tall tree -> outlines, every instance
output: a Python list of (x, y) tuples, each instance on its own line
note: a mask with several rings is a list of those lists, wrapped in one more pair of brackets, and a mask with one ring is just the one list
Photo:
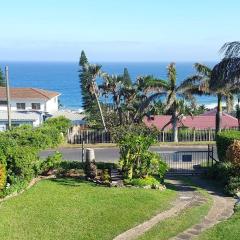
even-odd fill
[(184, 81), (180, 84), (178, 86), (176, 79), (177, 74), (176, 72), (176, 68), (174, 63), (171, 63), (168, 67), (168, 72), (167, 76), (168, 76), (167, 80), (160, 80), (154, 79), (156, 80), (151, 81), (150, 88), (156, 88), (160, 87), (160, 88), (164, 89), (166, 96), (165, 111), (170, 111), (172, 116), (170, 121), (164, 126), (164, 128), (170, 124), (172, 124), (173, 128), (173, 133), (174, 141), (178, 143), (178, 122), (181, 121), (182, 115), (181, 111), (182, 105), (183, 100), (187, 101), (193, 104), (195, 99), (194, 98), (194, 94), (200, 94), (199, 85), (197, 84), (196, 83), (195, 79), (188, 79)]
[[(95, 99), (97, 103), (97, 104), (104, 130), (107, 131), (107, 130), (104, 117), (103, 114), (102, 106), (101, 105), (99, 99), (100, 94), (97, 82), (96, 81), (98, 77), (104, 77), (104, 73), (101, 70), (101, 65), (95, 64), (88, 64), (86, 65), (85, 66), (85, 74), (84, 78), (86, 81), (86, 87), (88, 91)], [(95, 113), (96, 115), (96, 112)]]
[(132, 85), (132, 81), (129, 73), (127, 68), (124, 68), (123, 77), (123, 81), (125, 86), (131, 86)]
[(0, 67), (0, 87), (5, 87), (6, 85), (5, 78), (1, 69)]
[(232, 103), (234, 91), (231, 90), (233, 89), (222, 88), (221, 85), (216, 84), (211, 81), (212, 76), (213, 74), (213, 70), (207, 66), (199, 63), (195, 63), (194, 65), (196, 72), (196, 74), (188, 78), (193, 80), (198, 83), (201, 94), (209, 95), (213, 95), (217, 96), (217, 107), (216, 118), (216, 122), (215, 126), (216, 132), (220, 132), (221, 131), (222, 121), (222, 111), (223, 113), (222, 106), (222, 102), (225, 97), (227, 109), (229, 111), (231, 111), (232, 107)]
[(82, 106), (86, 114), (86, 118), (87, 120), (89, 125), (94, 128), (100, 128), (104, 126), (100, 123), (102, 122), (101, 117), (99, 113), (99, 110), (97, 101), (95, 97), (89, 90), (89, 74), (87, 70), (87, 67), (89, 63), (84, 51), (83, 52), (82, 50), (81, 55), (79, 62), (80, 69), (79, 72), (79, 81), (80, 85), (82, 102)]

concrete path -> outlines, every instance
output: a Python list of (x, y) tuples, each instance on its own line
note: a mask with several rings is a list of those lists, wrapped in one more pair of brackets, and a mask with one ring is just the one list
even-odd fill
[[(162, 221), (168, 218), (175, 216), (188, 207), (196, 206), (203, 204), (206, 200), (203, 195), (196, 191), (196, 189), (190, 186), (185, 184), (181, 181), (177, 179), (169, 179), (170, 183), (174, 185), (179, 191), (179, 195), (177, 199), (173, 204), (172, 208), (166, 211), (160, 213), (149, 220), (121, 234), (114, 238), (114, 240), (127, 240), (136, 239), (157, 224)], [(197, 177), (192, 177), (193, 181), (199, 186), (207, 190), (213, 199), (213, 205), (207, 215), (200, 223), (195, 225), (173, 238), (170, 239), (175, 240), (179, 240), (192, 239), (199, 235), (203, 231), (228, 218), (233, 214), (233, 210), (236, 200), (232, 198), (225, 196), (218, 192), (207, 183)]]
[(199, 205), (206, 201), (206, 200), (202, 195), (195, 191), (194, 192), (194, 188), (188, 186), (182, 183), (181, 181), (172, 179), (170, 182), (172, 184), (179, 190), (179, 194), (177, 200), (172, 203), (172, 207), (168, 210), (160, 213), (149, 220), (123, 233), (114, 238), (114, 240), (125, 240), (136, 239), (161, 221), (162, 221), (168, 218), (173, 217), (180, 213), (183, 210), (188, 207), (190, 207), (194, 205)]
[(220, 222), (225, 220), (231, 217), (234, 212), (233, 210), (236, 203), (236, 199), (229, 197), (227, 197), (220, 193), (215, 189), (207, 184), (203, 181), (197, 178), (192, 179), (196, 184), (205, 189), (206, 189), (213, 199), (213, 204), (210, 210), (203, 220), (198, 224), (197, 224), (186, 230), (182, 233), (173, 238), (170, 239), (173, 240), (184, 240), (193, 239), (200, 235), (202, 232), (212, 227)]

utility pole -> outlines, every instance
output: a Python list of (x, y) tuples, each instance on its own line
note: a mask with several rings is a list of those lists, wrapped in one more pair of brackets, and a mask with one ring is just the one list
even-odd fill
[(11, 130), (11, 110), (10, 97), (9, 82), (8, 70), (8, 66), (6, 66), (5, 69), (5, 73), (6, 87), (6, 91), (7, 105), (8, 121), (8, 130)]

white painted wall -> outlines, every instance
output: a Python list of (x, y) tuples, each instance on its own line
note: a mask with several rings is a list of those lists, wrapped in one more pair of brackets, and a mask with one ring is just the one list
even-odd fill
[[(32, 103), (40, 103), (40, 107), (39, 111), (51, 113), (58, 111), (58, 97), (55, 97), (51, 99), (46, 101), (41, 99), (15, 99), (11, 100), (11, 110), (13, 111), (20, 110), (22, 109), (17, 109), (17, 103), (25, 103), (25, 110), (32, 110)], [(0, 111), (7, 111), (7, 106), (0, 105)]]

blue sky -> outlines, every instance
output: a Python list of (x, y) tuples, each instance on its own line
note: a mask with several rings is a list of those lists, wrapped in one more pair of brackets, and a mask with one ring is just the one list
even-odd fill
[(17, 61), (77, 61), (83, 48), (92, 61), (213, 61), (219, 60), (219, 49), (226, 41), (240, 40), (240, 33), (239, 29), (240, 17), (239, 11), (240, 5), (240, 0), (203, 0), (199, 1), (187, 0), (84, 0), (43, 0), (39, 1), (27, 0), (0, 1), (1, 12), (0, 17), (0, 61), (12, 60)]

